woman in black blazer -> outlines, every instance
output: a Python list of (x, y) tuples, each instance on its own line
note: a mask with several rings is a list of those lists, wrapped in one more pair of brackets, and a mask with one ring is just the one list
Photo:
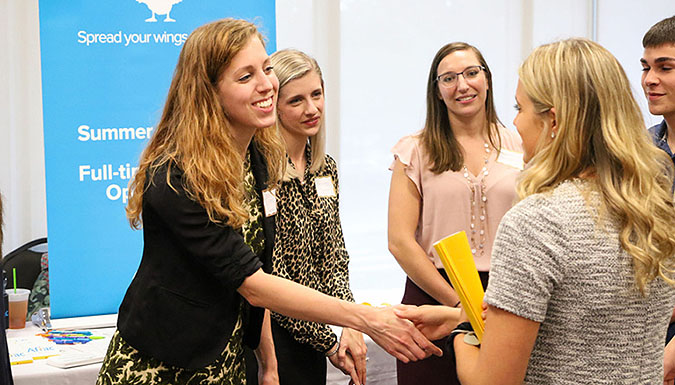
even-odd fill
[(242, 343), (258, 349), (262, 365), (261, 384), (276, 384), (276, 364), (266, 308), (292, 317), (350, 327), (365, 332), (390, 353), (402, 360), (415, 360), (442, 353), (408, 322), (397, 318), (391, 308), (373, 308), (339, 300), (269, 274), (276, 207), (273, 189), (281, 178), (285, 153), (274, 127), (278, 83), (263, 44), (263, 38), (253, 24), (241, 20), (225, 19), (197, 28), (186, 41), (181, 52), (160, 122), (141, 158), (139, 168), (130, 186), (131, 195), (126, 212), (133, 227), (143, 227), (144, 247), (141, 263), (120, 307), (117, 333), (113, 337), (96, 384), (245, 384)]

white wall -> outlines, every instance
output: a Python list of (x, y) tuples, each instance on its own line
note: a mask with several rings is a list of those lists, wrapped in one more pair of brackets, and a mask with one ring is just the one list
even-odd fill
[(44, 169), (44, 152), (42, 128), (42, 106), (39, 49), (39, 30), (37, 0), (0, 0), (0, 72), (0, 166), (0, 191), (4, 197), (5, 225), (5, 237), (2, 249), (4, 254), (28, 241), (47, 235)]
[[(441, 45), (453, 41), (465, 40), (481, 49), (493, 72), (495, 99), (501, 120), (509, 127), (515, 114), (512, 108), (518, 65), (534, 46), (561, 38), (576, 36), (593, 37), (594, 19), (598, 41), (615, 54), (628, 73), (648, 124), (656, 124), (661, 119), (648, 115), (639, 84), (640, 75), (641, 37), (652, 24), (675, 13), (673, 0), (649, 0), (636, 5), (635, 1), (575, 0), (478, 0), (471, 2), (447, 0), (428, 0), (413, 2), (405, 0), (276, 0), (277, 8), (277, 48), (295, 47), (315, 56), (324, 70), (327, 94), (328, 152), (338, 159), (341, 173), (341, 215), (348, 248), (352, 258), (352, 284), (359, 300), (380, 301), (397, 301), (404, 277), (386, 247), (386, 213), (390, 173), (387, 168), (392, 159), (388, 149), (402, 136), (420, 130), (424, 117), (424, 86), (430, 60)], [(4, 251), (8, 251), (31, 239), (46, 235), (37, 0), (0, 0), (0, 91), (0, 164), (9, 166), (0, 167), (0, 189), (5, 199), (6, 219)]]

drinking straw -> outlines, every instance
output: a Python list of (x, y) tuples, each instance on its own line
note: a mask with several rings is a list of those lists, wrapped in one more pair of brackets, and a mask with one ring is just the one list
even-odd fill
[(16, 278), (16, 268), (13, 268), (13, 276), (14, 290), (14, 294), (16, 294), (17, 285)]

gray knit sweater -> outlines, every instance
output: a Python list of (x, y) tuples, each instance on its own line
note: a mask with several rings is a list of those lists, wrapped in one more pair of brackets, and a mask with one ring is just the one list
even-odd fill
[(541, 323), (538, 335), (530, 358), (524, 384), (661, 384), (665, 333), (675, 302), (675, 290), (660, 279), (651, 282), (647, 296), (643, 297), (636, 288), (630, 255), (620, 248), (617, 225), (611, 221), (597, 220), (597, 193), (583, 193), (589, 189), (586, 183), (577, 180), (563, 183), (551, 193), (533, 195), (520, 202), (505, 215), (500, 225), (494, 245), (489, 283), (485, 301), (491, 305), (519, 316)]

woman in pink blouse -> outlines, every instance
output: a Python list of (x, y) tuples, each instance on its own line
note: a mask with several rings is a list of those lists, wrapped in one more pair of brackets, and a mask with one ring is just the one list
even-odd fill
[[(393, 172), (389, 200), (388, 239), (389, 249), (408, 276), (402, 303), (415, 305), (440, 304), (455, 307), (459, 306), (459, 297), (450, 285), (441, 263), (433, 248), (433, 243), (453, 233), (464, 230), (469, 238), (476, 265), (485, 288), (487, 284), (492, 245), (497, 227), (503, 215), (513, 204), (515, 197), (515, 180), (522, 166), (521, 142), (517, 134), (503, 127), (497, 116), (493, 100), (491, 72), (480, 51), (469, 44), (458, 42), (442, 47), (432, 61), (427, 84), (427, 113), (424, 128), (419, 132), (402, 138), (392, 149), (395, 159), (390, 168)], [(459, 384), (454, 368), (445, 356), (426, 359), (415, 363), (397, 362), (398, 384)], [(439, 346), (444, 346), (444, 340), (434, 342)]]

